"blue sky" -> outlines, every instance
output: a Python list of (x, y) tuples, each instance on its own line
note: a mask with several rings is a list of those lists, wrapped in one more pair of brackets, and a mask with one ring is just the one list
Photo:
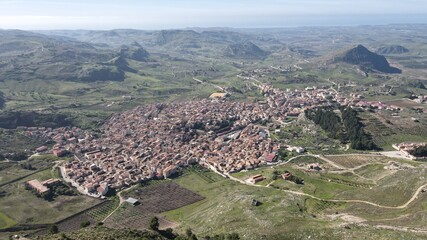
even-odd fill
[(8, 29), (12, 28), (23, 29), (108, 29), (121, 28), (154, 29), (195, 27), (280, 27), (303, 26), (345, 25), (369, 25), (399, 23), (427, 23), (427, 0), (421, 0), (265, 0), (116, 0), (73, 0), (63, 1), (41, 0), (0, 0), (0, 28)]

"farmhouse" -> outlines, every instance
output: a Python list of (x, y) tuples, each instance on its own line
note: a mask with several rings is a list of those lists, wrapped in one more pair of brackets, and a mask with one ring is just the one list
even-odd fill
[(28, 188), (36, 190), (38, 194), (42, 195), (46, 194), (50, 192), (50, 188), (59, 184), (60, 182), (61, 184), (61, 180), (56, 178), (52, 178), (41, 182), (39, 180), (35, 179), (26, 182), (26, 185)]
[(261, 181), (265, 179), (265, 177), (264, 177), (260, 174), (256, 174), (258, 175), (251, 176), (247, 181), (253, 184), (254, 184)]
[(49, 193), (50, 190), (39, 181), (40, 180), (35, 179), (33, 180), (29, 180), (31, 181), (26, 182), (27, 188), (28, 186), (31, 190), (32, 189), (36, 190), (38, 194), (43, 195)]
[(56, 178), (53, 178), (46, 180), (40, 183), (44, 186), (49, 187), (47, 188), (54, 186), (59, 185), (57, 184), (61, 183), (61, 180)]
[(139, 200), (138, 200), (134, 198), (129, 197), (129, 198), (125, 200), (125, 201), (133, 206), (139, 205), (140, 204)]

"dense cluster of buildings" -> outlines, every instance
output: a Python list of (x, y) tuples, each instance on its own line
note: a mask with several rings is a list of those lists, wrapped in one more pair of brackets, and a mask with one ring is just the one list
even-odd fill
[(401, 109), (400, 107), (392, 104), (387, 104), (380, 101), (369, 101), (361, 100), (355, 104), (356, 107), (367, 108), (382, 110), (396, 111), (400, 111)]
[(51, 139), (55, 144), (52, 151), (58, 155), (68, 152), (74, 154), (74, 159), (64, 164), (62, 172), (65, 178), (87, 194), (102, 196), (111, 188), (120, 189), (148, 179), (169, 177), (185, 166), (196, 163), (223, 173), (228, 173), (253, 168), (276, 161), (279, 148), (303, 152), (304, 148), (284, 146), (270, 138), (270, 131), (260, 123), (271, 121), (281, 122), (287, 117), (297, 116), (307, 108), (330, 105), (336, 103), (344, 105), (351, 102), (332, 89), (318, 89), (314, 87), (303, 90), (283, 91), (276, 89), (269, 85), (259, 86), (267, 101), (252, 103), (232, 101), (217, 98), (177, 103), (155, 104), (141, 106), (129, 111), (115, 114), (104, 124), (99, 134), (77, 128), (66, 128), (50, 129), (46, 128), (26, 129), (27, 134)]

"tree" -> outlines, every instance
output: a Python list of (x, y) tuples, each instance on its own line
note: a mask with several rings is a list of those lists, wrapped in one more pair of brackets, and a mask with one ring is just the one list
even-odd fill
[(61, 233), (60, 236), (61, 238), (59, 239), (64, 240), (68, 240), (69, 239), (66, 235), (65, 233)]
[(150, 221), (149, 223), (149, 227), (151, 230), (158, 231), (159, 229), (159, 219), (157, 217), (153, 217)]
[(232, 233), (228, 235), (227, 238), (229, 240), (239, 240), (240, 238), (238, 234), (236, 233)]
[(348, 138), (351, 142), (351, 146), (353, 149), (366, 150), (370, 150), (377, 149), (377, 147), (374, 143), (370, 135), (364, 132), (363, 128), (363, 124), (357, 116), (357, 112), (351, 108), (342, 109), (342, 114), (344, 125), (346, 129)]
[(51, 234), (55, 234), (59, 232), (58, 227), (57, 225), (51, 225), (48, 230), (48, 233)]
[(274, 170), (272, 174), (272, 180), (277, 180), (279, 178), (280, 172), (278, 170)]
[(81, 221), (80, 228), (84, 228), (89, 226), (90, 224), (90, 222), (88, 221), (83, 221), (82, 223)]
[(10, 160), (17, 161), (21, 161), (27, 159), (28, 157), (27, 153), (23, 152), (17, 152), (8, 157)]
[(427, 157), (427, 145), (423, 146), (421, 146), (413, 150), (413, 151), (410, 153), (416, 157)]
[(190, 229), (192, 228), (188, 228), (185, 230), (186, 236), (190, 238), (193, 234), (192, 230)]

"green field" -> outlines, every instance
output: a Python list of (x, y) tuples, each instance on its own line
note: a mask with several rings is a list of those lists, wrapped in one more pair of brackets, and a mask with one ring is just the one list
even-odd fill
[(50, 169), (48, 169), (34, 174), (28, 177), (0, 188), (0, 191), (4, 194), (0, 199), (0, 211), (8, 216), (18, 223), (26, 224), (30, 224), (53, 223), (89, 207), (99, 203), (99, 200), (84, 196), (79, 195), (75, 196), (61, 196), (57, 197), (52, 201), (47, 201), (38, 197), (30, 191), (25, 189), (24, 183), (29, 180), (33, 179), (44, 180), (55, 177), (55, 172)]

